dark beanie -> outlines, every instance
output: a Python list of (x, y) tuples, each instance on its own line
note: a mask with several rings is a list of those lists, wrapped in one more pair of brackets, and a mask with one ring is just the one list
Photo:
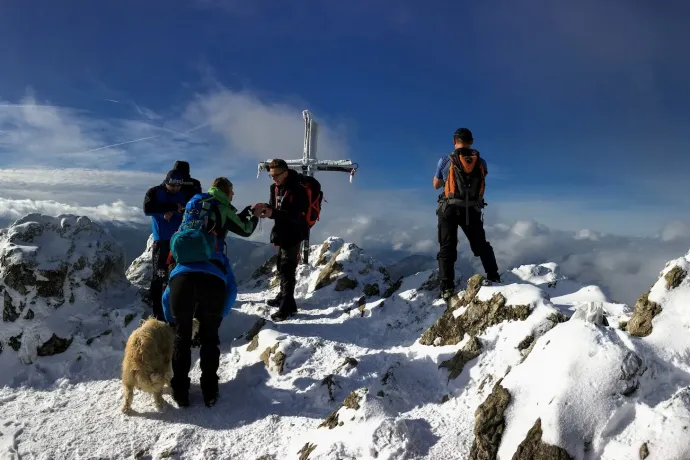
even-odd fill
[(165, 184), (173, 186), (180, 186), (184, 185), (184, 175), (181, 171), (172, 170), (167, 173), (167, 175), (165, 180)]
[(473, 142), (473, 137), (472, 133), (469, 129), (465, 128), (459, 128), (455, 131), (454, 135), (454, 139), (457, 139), (467, 144), (472, 144)]

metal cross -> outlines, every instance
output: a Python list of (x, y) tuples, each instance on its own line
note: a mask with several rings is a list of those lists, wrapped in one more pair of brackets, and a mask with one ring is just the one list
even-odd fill
[[(313, 177), (316, 171), (346, 172), (350, 175), (349, 179), (351, 184), (358, 165), (350, 160), (318, 160), (316, 156), (318, 131), (318, 124), (313, 118), (311, 114), (307, 109), (302, 112), (305, 125), (303, 155), (302, 159), (289, 160), (285, 160), (289, 168), (296, 170), (306, 176)], [(307, 239), (301, 242), (301, 264), (307, 264), (309, 255), (309, 233)], [(258, 163), (257, 179), (263, 170), (267, 170), (271, 159)]]

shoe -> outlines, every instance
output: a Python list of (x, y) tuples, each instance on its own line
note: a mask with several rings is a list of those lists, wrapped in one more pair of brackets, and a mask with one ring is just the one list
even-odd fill
[(297, 313), (297, 309), (293, 310), (279, 309), (279, 310), (271, 315), (271, 319), (276, 322), (280, 322), (285, 320), (294, 315)]
[(497, 273), (493, 274), (487, 275), (487, 280), (497, 283), (501, 283), (501, 279), (499, 274)]
[(270, 307), (275, 307), (279, 305), (282, 301), (282, 296), (283, 295), (279, 294), (274, 298), (269, 300), (265, 303)]
[(219, 395), (216, 391), (214, 394), (210, 395), (205, 395), (203, 396), (206, 407), (213, 407), (216, 403)]
[(447, 301), (451, 298), (452, 298), (454, 294), (454, 290), (452, 289), (446, 289), (442, 291), (440, 296), (443, 300)]
[(173, 399), (177, 404), (180, 407), (188, 407), (190, 403), (189, 402), (189, 393), (187, 392), (177, 392), (173, 389)]

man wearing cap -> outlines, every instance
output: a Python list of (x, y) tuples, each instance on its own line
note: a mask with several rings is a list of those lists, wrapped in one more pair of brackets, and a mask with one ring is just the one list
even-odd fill
[(437, 255), (439, 266), (439, 277), (441, 284), (441, 297), (447, 300), (454, 294), (455, 282), (454, 266), (457, 258), (457, 237), (458, 227), (462, 228), (468, 240), (472, 254), (480, 258), (488, 280), (500, 283), (499, 271), (492, 246), (486, 239), (481, 208), (485, 206), (484, 198), (485, 178), (488, 171), (486, 162), (472, 146), (474, 140), (471, 131), (466, 128), (460, 128), (455, 131), (453, 138), (455, 151), (439, 160), (432, 185), (436, 189), (444, 188), (438, 199), (439, 204), (437, 210), (439, 251)]
[(152, 231), (153, 237), (152, 258), (153, 271), (150, 288), (150, 303), (155, 317), (160, 320), (165, 321), (161, 300), (163, 291), (168, 277), (167, 258), (170, 248), (170, 239), (180, 226), (187, 199), (186, 195), (181, 189), (185, 181), (185, 174), (179, 171), (170, 170), (162, 183), (149, 189), (146, 193), (143, 205), (144, 214), (152, 217)]

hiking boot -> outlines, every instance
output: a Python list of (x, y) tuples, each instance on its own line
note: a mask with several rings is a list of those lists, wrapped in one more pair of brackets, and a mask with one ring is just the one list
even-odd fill
[(452, 289), (444, 289), (446, 290), (442, 290), (441, 293), (440, 298), (441, 298), (446, 301), (450, 300), (453, 296), (454, 294), (454, 290)]
[(275, 298), (271, 299), (270, 299), (265, 303), (270, 307), (275, 307), (279, 306), (282, 301), (282, 295), (279, 293)]
[(205, 394), (203, 395), (204, 403), (208, 408), (213, 407), (216, 403), (219, 395), (218, 392), (216, 392), (209, 394)]
[(176, 391), (173, 388), (173, 393), (172, 395), (173, 399), (177, 404), (180, 407), (188, 407), (190, 403), (189, 400), (189, 394), (188, 392), (184, 392)]
[(498, 273), (494, 273), (492, 274), (488, 274), (487, 276), (487, 280), (497, 283), (501, 283), (501, 279), (499, 274)]
[(271, 315), (271, 319), (276, 322), (280, 322), (285, 320), (294, 315), (297, 313), (297, 309), (280, 309)]

